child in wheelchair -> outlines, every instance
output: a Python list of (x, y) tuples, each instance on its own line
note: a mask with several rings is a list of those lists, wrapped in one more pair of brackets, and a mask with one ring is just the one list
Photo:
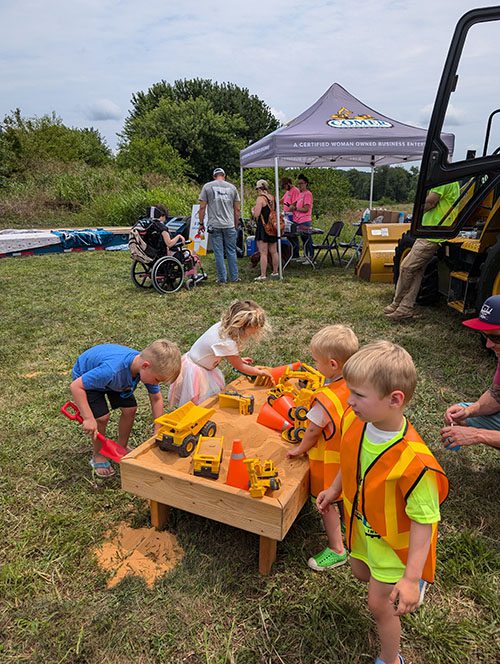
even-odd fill
[(183, 284), (189, 289), (208, 277), (202, 268), (200, 258), (185, 246), (193, 242), (178, 234), (172, 237), (165, 223), (168, 215), (167, 209), (162, 205), (157, 205), (150, 208), (150, 216), (137, 222), (131, 230), (129, 242), (130, 253), (133, 260), (132, 271), (132, 280), (136, 286), (147, 288), (153, 286), (159, 293), (168, 293), (177, 291)]

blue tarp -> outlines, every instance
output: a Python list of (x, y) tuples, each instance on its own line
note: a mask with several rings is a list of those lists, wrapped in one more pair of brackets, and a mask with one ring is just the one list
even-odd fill
[(61, 243), (64, 249), (98, 247), (105, 247), (110, 246), (116, 243), (122, 243), (123, 239), (118, 235), (116, 235), (109, 231), (100, 228), (98, 229), (60, 230), (51, 232), (60, 238)]

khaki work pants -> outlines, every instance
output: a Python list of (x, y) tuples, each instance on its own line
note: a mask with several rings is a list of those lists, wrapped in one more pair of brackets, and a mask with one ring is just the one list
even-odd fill
[(435, 255), (439, 243), (429, 241), (426, 239), (417, 239), (406, 257), (400, 267), (400, 272), (393, 301), (393, 305), (397, 305), (397, 311), (406, 314), (412, 313), (413, 311), (426, 267), (430, 259)]

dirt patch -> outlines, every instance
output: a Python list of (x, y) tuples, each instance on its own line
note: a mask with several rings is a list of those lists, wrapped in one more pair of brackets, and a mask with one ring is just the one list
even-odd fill
[(127, 574), (142, 577), (150, 588), (157, 579), (173, 569), (184, 556), (184, 551), (173, 534), (168, 532), (159, 532), (152, 528), (146, 528), (134, 529), (123, 522), (114, 536), (107, 534), (109, 540), (95, 550), (95, 554), (102, 569), (113, 573), (107, 584), (108, 588), (115, 587)]

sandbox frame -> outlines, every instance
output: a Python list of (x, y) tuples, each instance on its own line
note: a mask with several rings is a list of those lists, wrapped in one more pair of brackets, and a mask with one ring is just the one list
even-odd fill
[[(269, 573), (276, 558), (278, 542), (283, 540), (309, 496), (309, 470), (307, 460), (294, 460), (294, 476), (285, 475), (281, 490), (260, 499), (252, 498), (247, 491), (228, 486), (221, 482), (195, 476), (166, 464), (159, 465), (155, 456), (158, 452), (155, 438), (150, 438), (123, 458), (120, 464), (122, 488), (126, 491), (150, 500), (151, 524), (160, 530), (166, 527), (169, 515), (169, 508), (173, 507), (257, 534), (259, 538), (259, 571), (263, 576)], [(273, 441), (271, 454), (278, 466), (286, 464), (286, 451), (291, 447), (281, 440), (279, 433), (269, 430), (268, 438)], [(253, 416), (238, 416), (237, 422), (241, 423), (241, 437), (245, 440), (245, 429), (248, 423), (248, 417), (257, 418)], [(263, 402), (265, 395), (261, 388), (252, 387), (251, 391), (258, 393), (259, 401)], [(218, 408), (216, 398), (201, 405)], [(229, 387), (241, 388), (241, 378)], [(213, 418), (217, 422), (217, 411)]]

